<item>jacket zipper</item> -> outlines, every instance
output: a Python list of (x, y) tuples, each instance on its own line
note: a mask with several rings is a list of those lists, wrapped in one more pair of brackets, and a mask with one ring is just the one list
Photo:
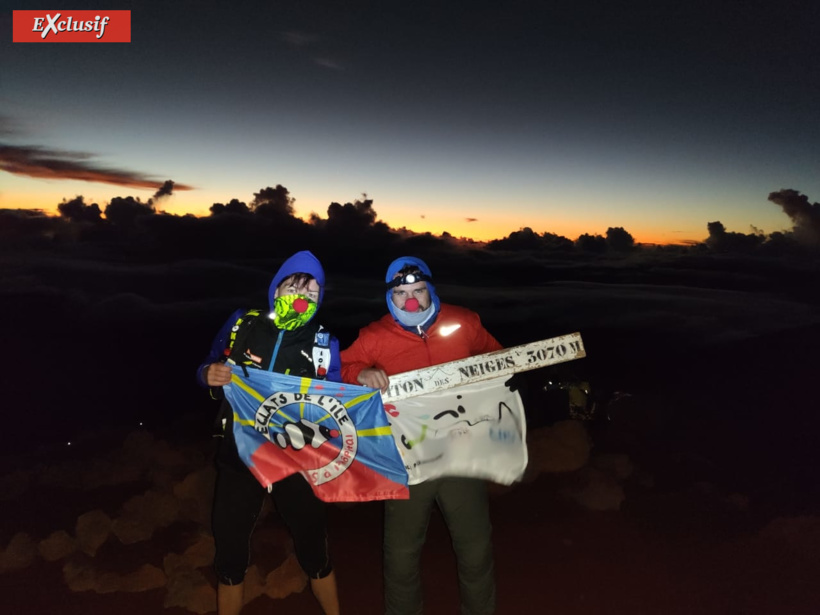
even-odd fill
[(277, 341), (274, 348), (269, 365), (268, 371), (272, 372), (274, 367), (275, 361), (278, 355), (279, 350), (284, 336), (285, 330), (280, 330), (277, 339)]
[(432, 358), (430, 352), (430, 347), (428, 343), (429, 337), (426, 331), (422, 329), (421, 325), (417, 325), (418, 333), (425, 346), (427, 357), (427, 362), (428, 366), (432, 366), (433, 364)]

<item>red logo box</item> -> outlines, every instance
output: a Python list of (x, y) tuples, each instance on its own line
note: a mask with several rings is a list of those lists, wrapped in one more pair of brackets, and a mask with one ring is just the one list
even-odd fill
[(131, 43), (131, 10), (14, 10), (13, 15), (13, 42), (18, 43)]

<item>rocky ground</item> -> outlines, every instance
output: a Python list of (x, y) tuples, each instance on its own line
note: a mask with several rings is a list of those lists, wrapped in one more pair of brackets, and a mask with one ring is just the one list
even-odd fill
[[(810, 614), (820, 605), (820, 516), (775, 511), (747, 493), (727, 490), (720, 481), (688, 480), (661, 467), (640, 466), (627, 455), (595, 445), (583, 423), (568, 421), (529, 430), (530, 465), (524, 481), (511, 487), (491, 486), (500, 613), (611, 614)], [(0, 610), (5, 613), (82, 614), (206, 613), (215, 611), (214, 577), (210, 568), (213, 547), (208, 527), (213, 473), (210, 462), (213, 444), (205, 438), (160, 437), (143, 430), (108, 438), (119, 445), (106, 449), (97, 439), (48, 455), (48, 461), (16, 460), (0, 481), (3, 526), (0, 538)], [(330, 533), (344, 612), (365, 615), (382, 612), (380, 557), (381, 504), (331, 505)], [(254, 537), (253, 565), (248, 575), (248, 613), (319, 613), (291, 551), (289, 539), (274, 511), (268, 510)], [(435, 514), (430, 527), (423, 565), (429, 614), (456, 613), (458, 603), (454, 560), (443, 521)]]

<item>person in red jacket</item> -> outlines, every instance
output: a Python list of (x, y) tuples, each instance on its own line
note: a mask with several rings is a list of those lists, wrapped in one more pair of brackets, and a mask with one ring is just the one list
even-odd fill
[[(420, 560), (432, 507), (436, 503), (441, 510), (451, 536), (457, 560), (462, 615), (485, 615), (495, 612), (495, 589), (490, 517), (486, 484), (483, 480), (460, 477), (443, 477), (410, 486), (409, 500), (389, 500), (385, 502), (384, 555), (385, 606), (387, 615), (420, 615), (423, 609)], [(425, 262), (415, 257), (401, 257), (389, 265), (385, 280), (387, 284), (386, 298), (389, 314), (361, 329), (358, 337), (342, 354), (342, 381), (387, 390), (391, 375), (499, 350), (503, 347), (482, 325), (478, 314), (468, 309), (440, 302), (433, 285), (431, 271)]]

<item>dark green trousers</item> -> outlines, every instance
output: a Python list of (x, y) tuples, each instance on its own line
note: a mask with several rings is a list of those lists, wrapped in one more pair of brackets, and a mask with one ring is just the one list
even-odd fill
[(384, 553), (385, 603), (387, 615), (420, 615), (424, 612), (420, 565), (421, 554), (433, 505), (438, 504), (448, 528), (457, 560), (462, 615), (491, 615), (495, 608), (495, 588), (490, 519), (486, 484), (483, 480), (450, 477), (428, 481), (410, 487), (410, 500), (388, 500), (385, 504)]

